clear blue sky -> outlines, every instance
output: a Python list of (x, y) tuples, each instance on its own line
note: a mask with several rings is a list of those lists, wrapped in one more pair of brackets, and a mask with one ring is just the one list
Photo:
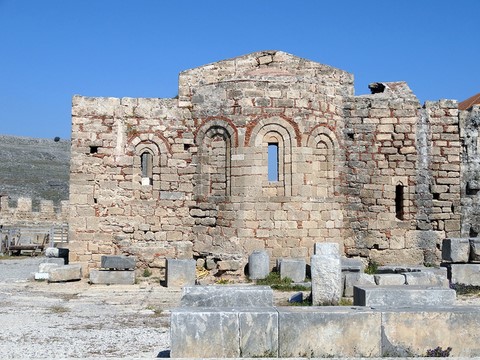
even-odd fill
[(412, 0), (342, 1), (300, 0), (294, 1), (278, 0), (204, 1), (122, 0), (0, 0), (0, 134), (52, 138), (56, 136), (69, 139), (71, 127), (71, 99), (72, 95), (126, 97), (174, 97), (177, 93), (178, 73), (183, 70), (260, 50), (280, 50), (354, 73), (357, 94), (368, 93), (367, 84), (377, 81), (407, 81), (421, 102), (446, 98), (463, 100), (480, 91), (480, 16), (480, 0)]

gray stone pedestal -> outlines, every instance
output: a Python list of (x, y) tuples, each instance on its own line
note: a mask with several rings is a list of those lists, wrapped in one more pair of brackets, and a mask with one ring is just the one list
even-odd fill
[(313, 305), (333, 305), (338, 304), (342, 294), (342, 285), (341, 262), (338, 243), (319, 243), (315, 245), (315, 255), (312, 256), (311, 261), (312, 295), (312, 301)]
[(261, 279), (265, 279), (268, 275), (270, 270), (269, 265), (269, 254), (265, 251), (257, 250), (252, 253), (249, 257), (248, 268), (249, 274), (249, 278), (253, 280)]

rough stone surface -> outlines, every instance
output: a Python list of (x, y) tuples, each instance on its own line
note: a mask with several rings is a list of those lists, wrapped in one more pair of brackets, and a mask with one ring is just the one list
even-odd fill
[(175, 287), (190, 286), (195, 284), (196, 278), (196, 271), (195, 273), (196, 264), (195, 260), (191, 259), (167, 259), (166, 281), (167, 287)]
[(342, 272), (361, 272), (364, 270), (364, 266), (361, 260), (357, 259), (349, 258), (342, 257), (341, 260)]
[(134, 270), (136, 266), (136, 261), (135, 257), (129, 256), (120, 256), (108, 255), (110, 256), (103, 255), (101, 258), (101, 268), (105, 269), (128, 270)]
[(82, 266), (78, 264), (72, 265), (65, 265), (49, 269), (48, 274), (49, 272), (49, 282), (63, 282), (75, 280), (80, 280), (82, 277)]
[(355, 272), (353, 273), (345, 273), (345, 280), (344, 297), (353, 297), (354, 293), (353, 292), (354, 286), (367, 285), (375, 285), (375, 280), (373, 275), (362, 273)]
[(279, 357), (288, 358), (361, 357), (381, 356), (380, 342), (381, 314), (363, 310), (340, 307), (291, 307), (285, 308), (279, 307), (278, 311), (279, 321)]
[(410, 310), (390, 310), (382, 312), (382, 355), (392, 357), (405, 357), (426, 354), (427, 350), (439, 347), (443, 348), (452, 347), (451, 356), (477, 357), (480, 352), (480, 333), (476, 330), (480, 321), (480, 313), (477, 308), (461, 307), (447, 307), (443, 308), (414, 308)]
[(114, 284), (121, 285), (131, 285), (135, 284), (135, 280), (136, 280), (134, 271), (104, 270), (99, 270), (91, 269), (89, 276), (89, 280), (91, 284), (99, 284), (110, 285)]
[(206, 286), (185, 286), (182, 290), (181, 306), (186, 307), (260, 307), (273, 306), (273, 292), (271, 288), (267, 286), (247, 286), (237, 285), (233, 286), (221, 285), (210, 285)]
[(342, 294), (342, 285), (341, 262), (339, 255), (313, 255), (311, 259), (312, 296), (312, 301), (313, 305), (321, 305), (326, 304), (333, 305), (338, 304)]
[(172, 310), (171, 317), (171, 350), (170, 357), (175, 358), (181, 357), (210, 358), (223, 358), (242, 357), (244, 353), (246, 357), (276, 357), (278, 352), (278, 315), (274, 308), (254, 308), (246, 309), (238, 308), (234, 310), (230, 308), (212, 308), (180, 308)]
[(401, 274), (376, 274), (374, 275), (375, 283), (378, 285), (404, 285), (406, 280), (405, 279), (405, 275)]
[(449, 262), (456, 263), (466, 263), (469, 261), (470, 251), (470, 242), (468, 238), (449, 238), (443, 240), (442, 247), (442, 260)]
[(446, 273), (436, 273), (432, 271), (421, 271), (423, 272), (404, 273), (406, 285), (417, 285), (432, 286), (449, 287), (449, 281)]
[(290, 278), (294, 282), (300, 283), (305, 281), (306, 273), (306, 263), (304, 259), (282, 259), (280, 263), (280, 275), (281, 279)]
[(253, 280), (261, 279), (265, 279), (268, 275), (270, 271), (270, 262), (268, 252), (258, 250), (253, 252), (249, 257), (248, 266), (249, 278)]
[(470, 262), (480, 262), (480, 238), (471, 238), (469, 239), (470, 243)]
[(337, 255), (340, 253), (339, 246), (337, 243), (315, 243), (314, 252), (315, 255)]
[(451, 264), (451, 280), (452, 284), (459, 284), (475, 286), (480, 286), (480, 264)]
[(383, 307), (401, 307), (424, 306), (445, 306), (454, 304), (456, 296), (455, 290), (442, 287), (422, 286), (417, 285), (403, 286), (382, 286), (358, 285), (354, 287), (354, 305), (360, 306)]

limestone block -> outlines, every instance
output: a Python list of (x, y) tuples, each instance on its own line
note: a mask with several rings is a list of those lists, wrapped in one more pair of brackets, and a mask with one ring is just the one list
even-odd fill
[(82, 266), (77, 264), (73, 265), (65, 265), (53, 268), (48, 271), (49, 275), (49, 282), (62, 282), (76, 280), (80, 280), (82, 277)]
[[(42, 273), (48, 273), (48, 271), (54, 268), (58, 267), (63, 266), (63, 263), (62, 264), (52, 263), (40, 263), (39, 266), (39, 272)], [(61, 259), (62, 261), (63, 262), (63, 259)]]
[(430, 286), (449, 287), (449, 282), (446, 274), (439, 274), (429, 271), (424, 271), (420, 272), (404, 273), (405, 279), (405, 283), (408, 285), (419, 285)]
[(456, 297), (456, 292), (452, 289), (440, 287), (424, 286), (415, 285), (407, 286), (399, 285), (381, 286), (359, 285), (354, 287), (354, 305), (359, 306), (384, 307), (401, 307), (424, 306), (438, 306), (453, 305)]
[(305, 259), (282, 259), (280, 263), (280, 275), (281, 279), (290, 278), (294, 282), (301, 282), (305, 281), (306, 273), (306, 264)]
[(284, 358), (358, 357), (375, 357), (380, 356), (381, 346), (381, 314), (370, 310), (341, 307), (278, 307), (279, 323), (279, 357)]
[(270, 307), (260, 308), (239, 309), (233, 310), (229, 308), (181, 308), (172, 310), (170, 327), (171, 341), (171, 350), (170, 357), (175, 358), (215, 358), (256, 357), (278, 357), (278, 315), (276, 310)]
[(338, 243), (315, 243), (314, 250), (314, 254), (317, 255), (339, 255), (339, 247)]
[(252, 253), (249, 257), (248, 269), (249, 273), (249, 278), (253, 280), (264, 279), (268, 276), (270, 268), (269, 267), (269, 254), (265, 251), (257, 250)]
[(352, 258), (341, 257), (341, 260), (342, 272), (360, 272), (364, 270), (364, 266), (361, 260)]
[(442, 245), (442, 260), (449, 262), (458, 263), (467, 263), (469, 259), (470, 247), (470, 242), (468, 238), (448, 238), (443, 240)]
[(404, 285), (405, 283), (405, 276), (402, 274), (376, 274), (374, 275), (375, 283), (378, 285)]
[(90, 270), (89, 279), (91, 284), (104, 284), (109, 285), (118, 284), (127, 285), (131, 285), (135, 284), (135, 272), (127, 270), (126, 271), (116, 270), (101, 270), (94, 269)]
[(469, 239), (470, 245), (470, 261), (473, 262), (480, 262), (480, 238), (471, 238)]
[(181, 306), (186, 307), (258, 307), (273, 306), (273, 290), (268, 286), (255, 286), (235, 285), (231, 286), (217, 285), (208, 285), (206, 286), (185, 286), (182, 290)]
[(256, 358), (261, 357), (278, 357), (278, 312), (273, 308), (264, 308), (260, 307), (253, 309), (243, 309), (239, 313), (239, 327), (240, 349), (240, 353), (242, 357)]
[(132, 256), (128, 256), (104, 255), (101, 258), (101, 268), (106, 269), (127, 270), (131, 270), (135, 269), (136, 265), (136, 258)]
[(480, 322), (480, 309), (476, 307), (446, 307), (444, 308), (416, 308), (406, 311), (392, 309), (388, 311), (384, 311), (382, 315), (382, 356), (395, 357), (402, 357), (424, 355), (430, 349), (434, 349), (439, 346), (443, 348), (452, 347), (451, 357), (476, 357), (480, 352), (480, 333), (477, 326)]
[(166, 281), (167, 287), (179, 287), (191, 285), (195, 284), (196, 277), (195, 266), (196, 262), (192, 259), (167, 259), (166, 276)]
[(49, 280), (49, 273), (47, 272), (36, 272), (34, 275), (34, 279), (37, 280)]
[(345, 276), (345, 283), (344, 296), (347, 297), (353, 297), (353, 292), (354, 286), (363, 285), (375, 285), (375, 283), (374, 276), (369, 274), (361, 273), (346, 273)]
[(339, 255), (313, 255), (311, 259), (312, 296), (312, 301), (313, 305), (334, 304), (338, 304), (339, 301), (342, 294), (342, 286), (341, 263)]
[(219, 308), (181, 308), (172, 310), (170, 324), (170, 344), (171, 348), (170, 355), (171, 358), (230, 358), (240, 357), (239, 340), (239, 322), (238, 313), (233, 311), (225, 311)]
[(451, 284), (459, 284), (475, 286), (480, 286), (480, 264), (451, 264)]
[(59, 252), (58, 248), (53, 247), (49, 247), (45, 249), (45, 256), (51, 258), (58, 258), (59, 256)]

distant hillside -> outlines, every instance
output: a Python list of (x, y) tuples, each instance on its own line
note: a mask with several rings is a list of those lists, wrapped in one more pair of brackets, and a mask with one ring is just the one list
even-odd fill
[(70, 140), (61, 140), (56, 142), (52, 139), (43, 139), (0, 135), (0, 194), (9, 196), (11, 200), (15, 200), (19, 197), (32, 197), (34, 208), (38, 206), (40, 199), (52, 200), (56, 203), (62, 200), (68, 200), (70, 149)]

